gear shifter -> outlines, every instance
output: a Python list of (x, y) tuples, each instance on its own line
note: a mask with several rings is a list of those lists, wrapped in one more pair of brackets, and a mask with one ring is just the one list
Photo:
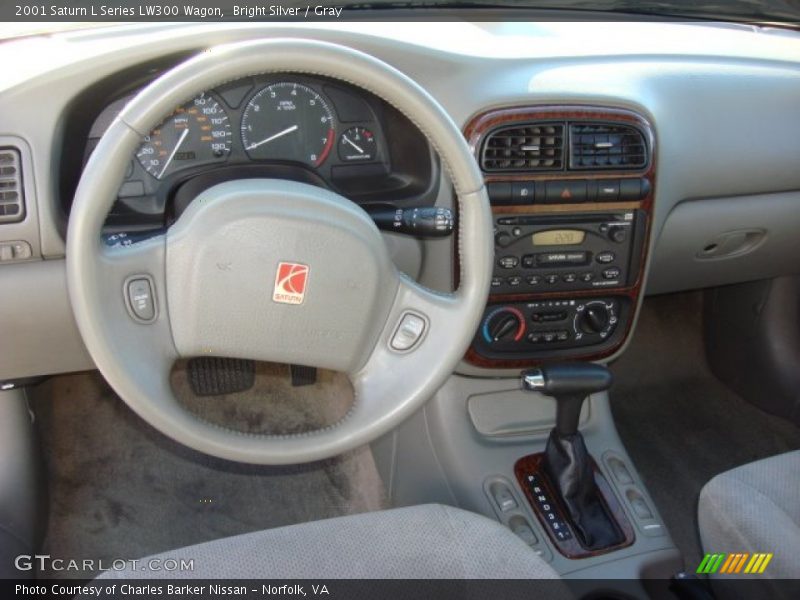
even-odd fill
[(590, 394), (608, 389), (613, 381), (610, 372), (604, 366), (588, 363), (567, 363), (547, 366), (522, 372), (523, 389), (539, 392), (556, 400), (556, 424), (548, 439), (544, 459), (544, 468), (568, 512), (577, 535), (583, 546), (591, 550), (598, 550), (622, 543), (624, 538), (612, 517), (608, 514), (595, 482), (592, 461), (578, 427), (581, 408), (586, 397)]

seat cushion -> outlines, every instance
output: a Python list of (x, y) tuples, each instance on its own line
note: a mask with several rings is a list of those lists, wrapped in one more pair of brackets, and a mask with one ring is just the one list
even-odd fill
[(149, 558), (194, 559), (194, 570), (173, 572), (132, 570), (104, 572), (99, 578), (162, 578), (166, 576), (187, 579), (250, 578), (300, 579), (375, 578), (455, 579), (468, 578), (558, 579), (556, 572), (511, 531), (494, 521), (470, 512), (441, 505), (423, 505), (342, 517), (251, 533), (187, 547), (141, 560), (138, 565), (146, 565)]
[[(770, 553), (774, 555), (764, 573), (751, 577), (764, 582), (763, 597), (800, 597), (800, 586), (770, 583), (770, 579), (800, 578), (800, 503), (800, 450), (751, 463), (716, 476), (701, 491), (698, 510), (698, 522), (703, 548), (706, 553)], [(741, 573), (733, 575), (713, 574), (714, 579), (737, 579), (745, 576)], [(738, 597), (736, 586), (728, 586), (723, 597)], [(748, 586), (737, 589), (752, 594), (753, 588)]]

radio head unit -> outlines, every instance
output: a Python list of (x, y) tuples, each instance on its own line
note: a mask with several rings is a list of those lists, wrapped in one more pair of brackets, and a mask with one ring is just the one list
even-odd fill
[(629, 287), (634, 284), (638, 275), (644, 236), (646, 214), (639, 209), (616, 212), (570, 215), (541, 215), (495, 214), (495, 259), (491, 294), (530, 294)]

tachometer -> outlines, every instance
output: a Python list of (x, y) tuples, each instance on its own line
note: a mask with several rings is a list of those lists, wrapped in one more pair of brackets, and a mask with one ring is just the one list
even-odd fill
[(333, 114), (327, 103), (319, 93), (304, 85), (292, 82), (280, 82), (268, 86), (256, 93), (248, 103), (243, 114), (241, 131), (244, 148), (251, 158), (296, 161), (319, 167), (329, 155), (335, 138)]
[(147, 136), (137, 153), (137, 157), (142, 166), (158, 180), (179, 169), (199, 164), (224, 160), (230, 152), (232, 135), (228, 117), (223, 107), (213, 97), (203, 94), (178, 109)]

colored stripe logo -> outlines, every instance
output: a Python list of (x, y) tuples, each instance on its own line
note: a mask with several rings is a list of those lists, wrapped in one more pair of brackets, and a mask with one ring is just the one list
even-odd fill
[(695, 572), (701, 574), (759, 574), (764, 573), (773, 556), (773, 553), (717, 553), (713, 554), (706, 554)]

